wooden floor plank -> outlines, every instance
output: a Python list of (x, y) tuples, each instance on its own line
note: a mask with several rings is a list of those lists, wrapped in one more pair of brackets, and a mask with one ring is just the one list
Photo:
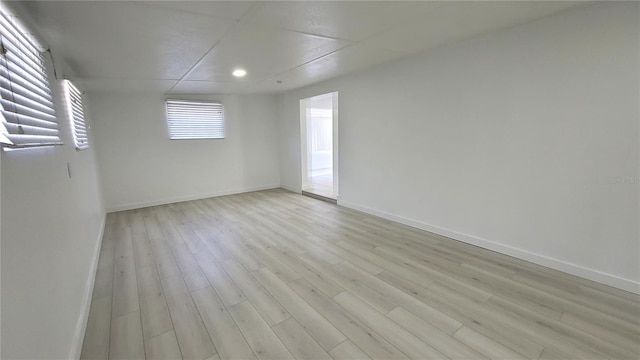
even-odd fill
[(276, 335), (272, 331), (264, 320), (248, 300), (233, 306), (229, 310), (234, 320), (252, 348), (258, 359), (295, 359)]
[(126, 228), (121, 231), (121, 235), (116, 243), (116, 256), (114, 264), (114, 279), (113, 290), (112, 313), (112, 317), (115, 318), (128, 313), (139, 310), (139, 302), (136, 275), (130, 228)]
[(350, 274), (341, 273), (336, 267), (305, 254), (298, 257), (319, 272), (336, 282), (353, 294), (355, 294), (370, 305), (382, 313), (386, 313), (399, 305), (387, 298), (382, 294), (366, 286), (356, 277), (349, 277)]
[(188, 291), (186, 284), (182, 278), (176, 276), (162, 279), (162, 285), (166, 296), (167, 302), (177, 338), (182, 354), (185, 359), (203, 359), (217, 353), (216, 352), (208, 333)]
[(423, 290), (418, 286), (385, 271), (376, 276), (387, 283), (395, 289), (390, 295), (397, 303), (409, 310), (415, 315), (430, 323), (445, 332), (452, 335), (462, 326), (462, 322), (451, 316), (431, 306), (431, 302), (423, 300), (419, 297)]
[(210, 284), (226, 306), (230, 306), (246, 300), (245, 296), (235, 283), (222, 268), (219, 264), (214, 261), (212, 257), (205, 252), (201, 252), (194, 255), (194, 256), (199, 265)]
[(95, 299), (107, 296), (111, 297), (112, 295), (114, 270), (115, 242), (105, 237), (101, 246), (101, 250), (94, 284), (93, 297)]
[(453, 360), (472, 359), (487, 359), (482, 354), (468, 347), (448, 334), (424, 321), (401, 307), (398, 307), (387, 314), (386, 316), (420, 339), (434, 348), (447, 357)]
[(348, 292), (344, 292), (334, 297), (334, 299), (337, 303), (364, 323), (383, 336), (393, 344), (401, 351), (413, 359), (447, 359), (447, 357), (411, 333), (376, 311), (371, 307)]
[(136, 271), (137, 276), (141, 316), (144, 339), (150, 339), (173, 329), (173, 325), (169, 313), (161, 283), (155, 266), (140, 268)]
[[(460, 299), (460, 295), (455, 293), (455, 298), (446, 298), (434, 293), (428, 289), (420, 286), (410, 281), (404, 279), (394, 274), (383, 272), (377, 276), (405, 291), (444, 314), (458, 321), (457, 325), (463, 324), (483, 333), (501, 343), (507, 345), (521, 354), (531, 359), (536, 359), (544, 349), (543, 346), (531, 340), (515, 329), (510, 326), (514, 323), (506, 324), (484, 316), (482, 310), (477, 308), (475, 302), (455, 301)], [(437, 318), (444, 324), (448, 324), (446, 317), (438, 316)], [(439, 327), (444, 329), (449, 324)]]
[(345, 290), (343, 287), (323, 274), (317, 271), (296, 256), (284, 250), (276, 248), (269, 248), (268, 250), (276, 257), (284, 261), (299, 274), (314, 285), (318, 289), (330, 297), (332, 297)]
[(372, 359), (359, 348), (349, 340), (345, 340), (345, 341), (334, 348), (329, 353), (333, 358), (335, 360), (368, 360)]
[(522, 305), (494, 296), (487, 304), (487, 308), (495, 313), (500, 312), (518, 321), (522, 330), (531, 337), (547, 347), (567, 356), (580, 356), (586, 358), (634, 359), (638, 355), (631, 351), (612, 344), (598, 337), (550, 318), (545, 318)]
[(226, 307), (218, 298), (211, 288), (204, 288), (192, 293), (193, 298), (200, 313), (209, 334), (214, 344), (219, 355), (223, 359), (244, 359), (248, 360), (255, 359), (256, 357), (238, 328), (232, 319)]
[(454, 337), (463, 343), (481, 353), (491, 359), (525, 359), (524, 356), (497, 342), (486, 336), (466, 326), (464, 326), (454, 333)]
[(299, 279), (302, 276), (299, 274), (289, 266), (284, 263), (277, 257), (268, 252), (259, 245), (254, 241), (248, 240), (252, 243), (247, 245), (261, 260), (265, 267), (269, 268), (273, 273), (284, 281), (288, 282)]
[(145, 341), (145, 354), (147, 360), (170, 360), (181, 359), (182, 357), (175, 333), (174, 331), (169, 331)]
[(624, 331), (622, 328), (612, 328), (605, 325), (595, 319), (566, 312), (561, 318), (561, 322), (574, 328), (579, 329), (619, 347), (629, 350), (637, 354), (640, 353), (640, 337), (637, 333)]
[(306, 360), (319, 359), (332, 360), (332, 358), (298, 323), (293, 317), (274, 326), (272, 329), (289, 350), (296, 359), (308, 359)]
[(308, 304), (294, 291), (286, 284), (278, 278), (268, 268), (264, 268), (254, 274), (256, 277), (265, 287), (279, 302), (316, 341), (326, 350), (331, 349), (346, 339), (345, 336)]
[(201, 269), (188, 248), (183, 242), (170, 247), (181, 274), (190, 291), (194, 291), (209, 286), (209, 282), (203, 273)]
[(111, 318), (111, 296), (97, 298), (92, 301), (91, 307), (81, 353), (81, 359), (107, 359), (109, 355)]
[(360, 320), (341, 307), (331, 299), (327, 297), (313, 287), (310, 283), (303, 279), (290, 283), (290, 286), (317, 311), (325, 317), (349, 339), (353, 342), (371, 357), (375, 359), (407, 359), (409, 358), (388, 341), (373, 330)]
[(157, 220), (153, 217), (147, 217), (145, 220), (145, 224), (147, 228), (149, 241), (155, 258), (158, 271), (161, 278), (165, 278), (179, 276), (180, 272), (169, 247), (164, 238), (164, 236), (160, 230)]
[(262, 191), (170, 204), (109, 214), (105, 226), (81, 358), (184, 358), (204, 360), (296, 358), (373, 359), (439, 358), (472, 359), (640, 359), (640, 296), (630, 293), (361, 212), (312, 199), (280, 189)]
[(357, 278), (361, 283), (383, 295), (386, 298), (403, 307), (411, 312), (415, 315), (430, 323), (434, 323), (440, 329), (451, 336), (462, 324), (453, 318), (442, 313), (429, 306), (390, 284), (352, 265), (347, 261), (344, 262), (336, 266), (336, 270), (344, 274), (350, 274), (350, 278)]
[(251, 274), (238, 263), (234, 261), (226, 261), (224, 265), (225, 270), (256, 308), (264, 318), (267, 323), (271, 326), (285, 320), (291, 316), (275, 299)]
[(139, 311), (135, 311), (113, 319), (111, 327), (109, 359), (127, 360), (134, 359), (140, 359), (144, 358), (144, 348)]
[[(142, 232), (138, 232), (134, 233), (132, 230), (132, 245), (136, 269), (144, 267), (155, 267), (155, 259), (149, 242), (147, 237), (145, 228), (143, 227)], [(142, 224), (144, 226), (143, 221)]]

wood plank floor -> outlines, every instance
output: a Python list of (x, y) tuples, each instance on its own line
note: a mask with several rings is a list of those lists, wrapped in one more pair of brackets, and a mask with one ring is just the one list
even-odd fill
[(82, 351), (82, 359), (406, 359), (640, 359), (640, 297), (626, 292), (372, 216), (278, 189), (200, 200), (108, 214), (88, 323)]

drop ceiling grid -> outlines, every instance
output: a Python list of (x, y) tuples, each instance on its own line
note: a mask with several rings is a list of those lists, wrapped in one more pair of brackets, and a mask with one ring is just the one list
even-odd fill
[[(407, 53), (380, 48), (376, 49), (366, 49), (358, 43), (406, 22), (418, 20), (426, 14), (444, 5), (444, 2), (303, 2), (276, 2), (253, 5), (239, 21), (247, 28), (256, 27), (257, 31), (251, 36), (235, 41), (228, 39), (233, 33), (220, 41), (218, 47), (233, 44), (249, 43), (249, 51), (255, 51), (256, 48), (269, 49), (272, 55), (280, 56), (279, 62), (273, 59), (255, 74), (253, 70), (259, 69), (261, 63), (271, 56), (261, 56), (253, 59), (259, 62), (247, 66), (241, 61), (235, 61), (236, 65), (247, 69), (253, 77), (244, 82), (243, 90), (264, 91), (277, 91), (305, 85), (347, 73), (358, 68), (366, 67), (408, 55)], [(264, 34), (264, 30), (298, 34), (302, 38), (313, 40), (323, 39), (327, 41), (335, 40), (337, 47), (312, 46), (311, 51), (296, 54), (286, 53), (286, 49), (279, 49), (274, 45), (259, 46), (260, 38)], [(247, 56), (239, 55), (232, 49), (219, 49), (201, 63), (198, 70), (190, 74), (186, 79), (193, 81), (208, 81), (216, 83), (214, 79), (235, 80), (229, 76), (231, 64), (228, 59), (215, 59), (216, 54), (234, 53), (234, 58), (247, 59)], [(276, 39), (270, 39), (273, 44), (277, 43)], [(216, 64), (225, 64), (216, 69)], [(289, 45), (292, 41), (281, 41)], [(278, 85), (283, 81), (287, 85)], [(315, 56), (305, 57), (310, 53)], [(369, 57), (362, 54), (374, 55)]]
[[(138, 91), (149, 90), (176, 93), (230, 93), (275, 92), (304, 86), (491, 31), (524, 23), (580, 4), (564, 2), (397, 2), (384, 1), (342, 2), (184, 2), (177, 1), (123, 2), (94, 1), (88, 2), (37, 1), (28, 5), (36, 22), (55, 54), (59, 53), (90, 91), (94, 89), (118, 90), (120, 82), (125, 90)], [(230, 72), (239, 65), (245, 67), (249, 74), (243, 79), (232, 78)]]

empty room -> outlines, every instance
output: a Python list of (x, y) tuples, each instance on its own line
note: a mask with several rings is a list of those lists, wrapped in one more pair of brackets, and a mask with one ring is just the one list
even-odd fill
[(314, 359), (640, 359), (640, 2), (627, 1), (97, 1), (1, 1), (0, 6), (0, 355), (2, 359), (144, 359), (251, 360)]

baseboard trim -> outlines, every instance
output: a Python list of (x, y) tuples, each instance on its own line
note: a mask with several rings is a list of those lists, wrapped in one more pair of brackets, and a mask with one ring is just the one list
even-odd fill
[(640, 295), (640, 282), (636, 282), (632, 280), (586, 268), (579, 265), (516, 248), (471, 235), (458, 232), (430, 224), (400, 216), (351, 202), (342, 200), (338, 200), (338, 205), (353, 209), (423, 230), (427, 231), (463, 242), (507, 255), (556, 270), (564, 272), (626, 291)]
[(242, 193), (280, 188), (281, 184), (274, 184), (272, 185), (267, 185), (263, 186), (240, 189), (220, 191), (218, 192), (198, 194), (179, 197), (169, 198), (159, 200), (144, 202), (121, 205), (107, 208), (107, 213), (129, 210), (144, 208), (154, 206), (176, 203), (180, 202), (204, 199), (214, 197), (238, 194)]
[(87, 325), (93, 293), (93, 291), (98, 265), (101, 247), (105, 230), (106, 222), (106, 214), (104, 214), (92, 260), (89, 276), (86, 283), (84, 299), (73, 339), (72, 346), (70, 350), (70, 359), (79, 359), (81, 355), (82, 347)]

